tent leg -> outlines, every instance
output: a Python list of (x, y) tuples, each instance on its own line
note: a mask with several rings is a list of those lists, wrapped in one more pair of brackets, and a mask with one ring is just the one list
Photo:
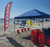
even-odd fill
[(42, 32), (43, 30), (43, 17), (42, 19)]
[(35, 18), (34, 23), (36, 23), (36, 19)]

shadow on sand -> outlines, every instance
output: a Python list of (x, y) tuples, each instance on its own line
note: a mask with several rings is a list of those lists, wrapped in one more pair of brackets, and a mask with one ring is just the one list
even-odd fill
[(21, 45), (12, 38), (10, 37), (6, 37), (9, 41), (14, 47), (24, 47)]
[(30, 34), (29, 36), (25, 37), (22, 38), (24, 39), (31, 40)]
[[(22, 37), (24, 38), (22, 39), (31, 40), (31, 36), (30, 35), (26, 37)], [(37, 44), (34, 44), (38, 47), (40, 47), (38, 42)]]

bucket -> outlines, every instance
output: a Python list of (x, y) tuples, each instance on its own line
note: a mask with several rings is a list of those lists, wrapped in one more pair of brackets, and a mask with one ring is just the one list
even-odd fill
[(20, 30), (23, 32), (23, 29)]
[(17, 30), (17, 33), (19, 33), (19, 30)]
[(26, 28), (24, 28), (24, 31), (26, 31)]
[(29, 32), (29, 28), (28, 26), (28, 30)]

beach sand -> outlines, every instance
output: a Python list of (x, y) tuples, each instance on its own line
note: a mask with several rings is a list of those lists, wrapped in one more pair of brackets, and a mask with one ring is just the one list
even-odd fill
[[(39, 45), (34, 45), (31, 41), (30, 37), (31, 31), (31, 30), (35, 30), (37, 28), (42, 30), (42, 23), (33, 23), (36, 25), (33, 27), (27, 24), (25, 27), (26, 28), (28, 28), (29, 26), (30, 30), (30, 31), (26, 30), (28, 31), (21, 32), (21, 28), (23, 27), (19, 27), (21, 26), (16, 24), (15, 27), (15, 36), (14, 33), (14, 24), (10, 24), (9, 27), (5, 32), (6, 35), (4, 35), (4, 25), (0, 25), (0, 47), (39, 47)], [(50, 21), (48, 22), (44, 22), (43, 27), (43, 28), (47, 28), (50, 27)], [(20, 31), (20, 33), (18, 35), (17, 30), (18, 28)], [(40, 24), (40, 26), (37, 25)], [(47, 47), (46, 45), (45, 47)]]

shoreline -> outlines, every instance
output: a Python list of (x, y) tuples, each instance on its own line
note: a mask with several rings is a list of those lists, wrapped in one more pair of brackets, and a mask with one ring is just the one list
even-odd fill
[[(4, 25), (4, 23), (0, 23), (0, 25)], [(12, 22), (10, 23), (8, 24), (15, 24)]]

